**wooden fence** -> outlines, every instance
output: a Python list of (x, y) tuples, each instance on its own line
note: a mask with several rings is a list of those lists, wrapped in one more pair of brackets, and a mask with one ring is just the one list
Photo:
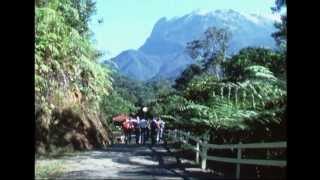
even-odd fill
[[(168, 130), (167, 135), (172, 138), (176, 142), (180, 142), (184, 144), (186, 148), (190, 149), (196, 152), (195, 159), (196, 163), (199, 164), (199, 157), (201, 157), (201, 168), (206, 170), (206, 161), (209, 160), (236, 164), (236, 178), (239, 179), (240, 177), (240, 165), (243, 164), (255, 165), (270, 166), (285, 167), (287, 164), (285, 160), (276, 160), (254, 159), (242, 159), (242, 149), (265, 149), (286, 148), (288, 143), (284, 142), (261, 143), (257, 143), (243, 144), (242, 143), (236, 144), (225, 144), (221, 145), (215, 144), (208, 144), (208, 136), (200, 138), (192, 135), (188, 132), (184, 132), (180, 130)], [(207, 153), (209, 149), (237, 149), (237, 158), (232, 158), (213, 156), (208, 156)], [(192, 140), (196, 142), (196, 146), (189, 144), (189, 140)]]

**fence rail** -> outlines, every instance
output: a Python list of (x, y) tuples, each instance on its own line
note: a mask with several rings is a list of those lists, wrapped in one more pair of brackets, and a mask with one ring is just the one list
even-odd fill
[[(196, 156), (195, 160), (199, 165), (199, 157), (201, 157), (201, 168), (206, 170), (206, 161), (209, 160), (222, 162), (229, 163), (233, 163), (237, 165), (236, 170), (236, 178), (239, 179), (240, 177), (240, 165), (243, 164), (269, 166), (283, 167), (287, 166), (286, 160), (277, 160), (255, 159), (242, 159), (242, 149), (264, 149), (287, 148), (287, 142), (279, 142), (263, 143), (259, 143), (241, 144), (243, 143), (235, 144), (222, 144), (224, 145), (216, 144), (208, 144), (208, 136), (202, 137), (197, 137), (192, 135), (188, 132), (184, 132), (180, 130), (168, 130), (167, 135), (171, 137), (174, 141), (183, 143), (184, 147), (192, 150), (196, 152)], [(213, 156), (208, 156), (207, 152), (210, 149), (237, 149), (237, 158), (232, 158)], [(196, 142), (196, 146), (189, 144), (189, 140), (192, 140)]]

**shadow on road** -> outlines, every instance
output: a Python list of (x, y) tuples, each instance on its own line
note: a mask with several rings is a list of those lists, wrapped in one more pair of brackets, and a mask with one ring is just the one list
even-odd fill
[(137, 180), (148, 179), (176, 179), (183, 179), (187, 180), (196, 179), (221, 179), (222, 177), (210, 171), (202, 171), (198, 165), (191, 161), (186, 160), (183, 156), (182, 151), (173, 150), (172, 144), (164, 145), (153, 145), (155, 146), (148, 145), (126, 144), (114, 144), (113, 146), (105, 150), (88, 151), (80, 154), (72, 158), (72, 161), (77, 163), (80, 165), (80, 169), (76, 169), (63, 175), (62, 178), (75, 178), (98, 179), (133, 179)]
[[(123, 144), (117, 144), (108, 150), (112, 155), (115, 151), (118, 155), (120, 154), (124, 155), (126, 152), (128, 156), (124, 156), (117, 158), (113, 158), (112, 160), (118, 163), (121, 163), (133, 165), (137, 168), (135, 169), (118, 171), (119, 175), (134, 176), (151, 176), (156, 179), (209, 179), (216, 178), (220, 177), (211, 172), (207, 171), (203, 171), (199, 168), (200, 166), (190, 162), (182, 162), (181, 157), (181, 152), (177, 151), (171, 151), (170, 145), (155, 145), (153, 146), (149, 145)], [(141, 157), (140, 161), (136, 161), (133, 157)], [(145, 161), (149, 161), (155, 162), (151, 164)]]

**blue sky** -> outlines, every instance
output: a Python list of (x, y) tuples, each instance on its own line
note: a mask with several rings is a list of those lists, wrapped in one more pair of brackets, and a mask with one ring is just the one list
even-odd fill
[[(103, 51), (106, 55), (104, 59), (116, 56), (123, 50), (139, 48), (145, 41), (150, 34), (155, 23), (162, 17), (171, 18), (177, 16), (182, 16), (198, 9), (202, 10), (232, 9), (240, 12), (249, 13), (272, 14), (270, 9), (274, 4), (275, 0), (96, 0), (97, 12), (92, 18), (92, 22), (90, 24), (91, 29), (95, 35), (93, 37), (95, 45), (98, 49)], [(98, 25), (97, 19), (103, 18), (103, 23)]]

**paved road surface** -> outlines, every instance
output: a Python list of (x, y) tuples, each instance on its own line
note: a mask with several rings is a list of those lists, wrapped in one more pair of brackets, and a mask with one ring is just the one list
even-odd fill
[(179, 158), (178, 152), (174, 152), (169, 146), (163, 147), (165, 146), (157, 145), (152, 147), (149, 145), (144, 145), (146, 146), (132, 144), (128, 145), (122, 144), (116, 144), (106, 150), (84, 152), (74, 156), (61, 158), (68, 166), (72, 167), (71, 170), (62, 175), (59, 179), (133, 179), (137, 180), (152, 179), (163, 179), (167, 180), (172, 179), (176, 180), (181, 179), (220, 179), (210, 171), (202, 171), (199, 167), (199, 165), (195, 165), (194, 162)]

